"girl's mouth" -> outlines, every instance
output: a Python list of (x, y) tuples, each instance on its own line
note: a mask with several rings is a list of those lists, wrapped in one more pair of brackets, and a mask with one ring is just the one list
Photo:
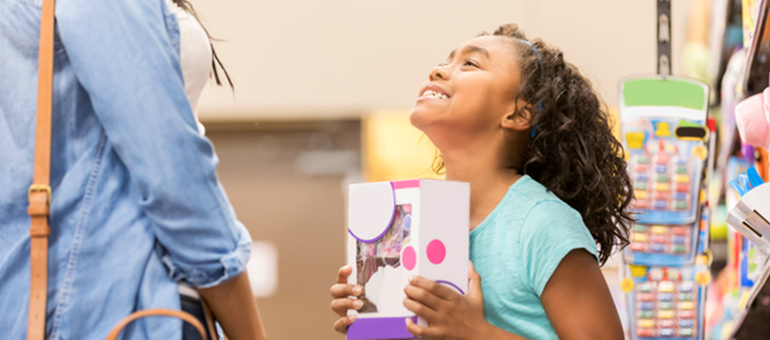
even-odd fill
[(427, 90), (423, 92), (423, 94), (419, 97), (422, 98), (427, 98), (446, 99), (449, 97), (445, 94), (431, 90)]

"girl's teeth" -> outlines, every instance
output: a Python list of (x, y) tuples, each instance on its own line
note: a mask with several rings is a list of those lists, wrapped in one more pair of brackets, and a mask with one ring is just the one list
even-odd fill
[(423, 97), (433, 97), (439, 99), (447, 99), (447, 96), (443, 94), (430, 90), (423, 92)]

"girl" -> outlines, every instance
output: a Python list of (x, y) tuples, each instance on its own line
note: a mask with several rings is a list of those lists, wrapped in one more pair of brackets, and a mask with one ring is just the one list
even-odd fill
[[(464, 296), (422, 277), (411, 277), (405, 291), (404, 306), (428, 321), (429, 327), (420, 327), (408, 320), (407, 329), (417, 337), (436, 339), (623, 339), (622, 327), (608, 288), (598, 266), (608, 259), (614, 247), (626, 245), (628, 229), (633, 220), (627, 209), (633, 195), (621, 144), (612, 135), (608, 114), (587, 79), (571, 64), (564, 61), (562, 52), (538, 40), (530, 42), (516, 25), (503, 25), (491, 35), (485, 34), (465, 42), (450, 54), (446, 62), (433, 69), (420, 92), (410, 117), (412, 124), (423, 131), (440, 150), (439, 168), (446, 170), (446, 179), (471, 183), (469, 292)], [(360, 295), (361, 287), (345, 284), (352, 269), (343, 266), (338, 273), (338, 283), (332, 287), (332, 309), (341, 316), (333, 326), (343, 333), (355, 318), (346, 316), (347, 309), (361, 309), (361, 302), (347, 297)]]

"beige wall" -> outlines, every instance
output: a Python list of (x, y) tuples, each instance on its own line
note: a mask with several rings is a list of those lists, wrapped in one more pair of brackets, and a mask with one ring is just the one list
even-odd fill
[(305, 122), (298, 124), (271, 124), (228, 126), (210, 124), (208, 135), (215, 144), (220, 160), (218, 174), (239, 218), (249, 230), (253, 239), (272, 243), (277, 250), (278, 267), (277, 290), (271, 295), (257, 300), (270, 340), (337, 340), (345, 338), (334, 332), (332, 326), (337, 316), (328, 308), (331, 301), (329, 289), (335, 281), (337, 269), (345, 263), (346, 220), (344, 191), (347, 183), (359, 170), (358, 162), (309, 165), (301, 161), (304, 157), (320, 152), (334, 153), (357, 152), (360, 147), (359, 134), (360, 124), (356, 121), (321, 123)]
[[(520, 24), (530, 36), (541, 37), (563, 49), (567, 58), (580, 66), (597, 84), (601, 92), (611, 105), (616, 102), (617, 82), (621, 77), (632, 74), (654, 72), (655, 0), (478, 0), (470, 1), (448, 0), (216, 0), (192, 0), (211, 33), (225, 41), (216, 44), (219, 54), (236, 82), (235, 99), (228, 89), (211, 89), (203, 93), (200, 112), (204, 121), (264, 118), (280, 119), (293, 118), (355, 116), (373, 109), (407, 109), (411, 107), (418, 88), (431, 68), (444, 59), (450, 50), (481, 31), (494, 29), (498, 24), (512, 22)], [(673, 18), (674, 60), (681, 54), (690, 0), (673, 0)], [(674, 64), (675, 73), (683, 68)]]

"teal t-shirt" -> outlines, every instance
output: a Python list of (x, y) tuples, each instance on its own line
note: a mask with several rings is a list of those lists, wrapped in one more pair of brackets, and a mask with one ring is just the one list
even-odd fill
[(470, 258), (482, 279), (486, 318), (493, 325), (529, 339), (558, 339), (540, 301), (540, 297), (548, 281), (561, 261), (573, 249), (585, 249), (596, 257), (597, 249), (596, 244), (585, 225), (579, 213), (565, 203), (539, 183), (525, 175), (512, 185), (505, 196), (489, 216), (470, 233)]

